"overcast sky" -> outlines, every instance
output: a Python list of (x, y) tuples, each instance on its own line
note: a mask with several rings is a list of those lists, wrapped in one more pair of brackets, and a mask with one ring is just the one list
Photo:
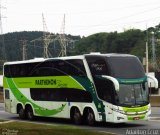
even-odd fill
[(2, 16), (7, 18), (2, 18), (3, 24), (3, 33), (18, 31), (37, 31), (35, 30), (43, 31), (42, 14), (43, 12), (45, 19), (46, 23), (49, 32), (59, 33), (61, 29), (63, 17), (64, 13), (66, 15), (65, 24), (65, 33), (68, 34), (86, 36), (96, 33), (101, 32), (107, 32), (116, 31), (121, 32), (127, 29), (134, 28), (138, 28), (143, 30), (147, 27), (154, 26), (160, 23), (160, 0), (0, 0), (2, 6), (7, 8), (1, 8)]

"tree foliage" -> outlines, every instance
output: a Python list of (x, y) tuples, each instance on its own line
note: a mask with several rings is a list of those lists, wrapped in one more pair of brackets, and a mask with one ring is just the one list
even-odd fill
[[(149, 58), (151, 59), (152, 55), (151, 44), (151, 37), (153, 36), (153, 32), (154, 32), (156, 48), (157, 60), (159, 64), (160, 62), (160, 29), (160, 24), (153, 27), (151, 27), (144, 31), (137, 29), (132, 29), (119, 33), (115, 31), (116, 32), (104, 33), (106, 32), (101, 33), (97, 33), (89, 36), (87, 37), (82, 37), (78, 36), (66, 35), (66, 39), (70, 39), (72, 41), (77, 41), (75, 42), (69, 43), (67, 47), (67, 55), (75, 55), (84, 54), (92, 52), (111, 53), (123, 53), (132, 54), (137, 56), (142, 60), (143, 57), (145, 57), (145, 45), (147, 40), (149, 44)], [(4, 35), (4, 40), (6, 53), (7, 61), (23, 60), (22, 59), (22, 45), (21, 40), (27, 40), (27, 59), (31, 59), (35, 57), (43, 57), (43, 45), (44, 43), (42, 39), (43, 35), (43, 32), (38, 31), (26, 32), (28, 31), (24, 31), (22, 32), (18, 32), (8, 33)], [(57, 57), (59, 54), (61, 50), (60, 44), (57, 40), (49, 44), (49, 50), (52, 56), (53, 57)], [(55, 40), (57, 36), (59, 35), (57, 34), (50, 33)], [(2, 43), (0, 41), (0, 47), (2, 47)]]
[[(17, 32), (9, 33), (3, 35), (4, 39), (5, 49), (6, 57), (6, 61), (13, 61), (22, 60), (22, 54), (23, 44), (23, 40), (26, 40), (26, 49), (27, 59), (31, 59), (37, 57), (43, 57), (44, 44), (43, 37), (43, 32), (39, 31), (35, 31), (27, 32), (29, 31), (25, 31), (21, 32)], [(50, 33), (51, 37), (52, 35), (52, 40), (50, 44), (49, 45), (48, 49), (51, 55), (49, 56), (52, 57), (57, 57), (61, 51), (60, 42), (55, 38), (59, 36), (59, 34), (56, 34)], [(71, 46), (75, 46), (73, 45), (75, 44), (73, 43), (80, 40), (80, 36), (65, 35), (67, 40), (68, 39), (69, 39), (74, 42), (71, 43), (68, 43), (68, 49), (72, 50)], [(2, 42), (0, 42), (1, 52), (2, 54)], [(2, 55), (0, 59), (1, 60), (3, 60)], [(69, 50), (68, 53), (70, 53)]]
[(82, 38), (79, 42), (77, 42), (75, 49), (76, 54), (82, 54), (92, 52), (111, 53), (125, 53), (138, 54), (138, 56), (142, 57), (144, 56), (144, 52), (145, 51), (141, 52), (138, 50), (140, 49), (144, 50), (145, 44), (145, 36), (146, 36), (144, 32), (140, 30), (134, 29), (119, 33), (115, 32), (107, 33), (99, 33), (92, 35), (91, 36)]

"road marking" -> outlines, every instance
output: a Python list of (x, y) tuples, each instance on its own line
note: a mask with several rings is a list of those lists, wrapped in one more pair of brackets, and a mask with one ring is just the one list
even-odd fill
[(116, 133), (104, 131), (99, 131), (97, 132), (104, 133), (114, 135), (118, 135)]
[(4, 124), (14, 122), (13, 120), (9, 120), (9, 121), (0, 122), (0, 124)]

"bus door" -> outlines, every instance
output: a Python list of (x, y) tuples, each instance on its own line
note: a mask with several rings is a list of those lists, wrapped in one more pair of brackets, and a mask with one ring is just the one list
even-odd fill
[(10, 92), (8, 89), (5, 89), (4, 92), (5, 97), (4, 101), (5, 105), (5, 111), (7, 112), (11, 112), (11, 105)]

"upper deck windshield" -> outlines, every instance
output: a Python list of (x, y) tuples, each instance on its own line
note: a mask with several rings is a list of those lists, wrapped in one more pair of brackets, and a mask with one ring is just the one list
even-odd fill
[(91, 71), (92, 72), (92, 76), (99, 75), (107, 75), (111, 76), (115, 78), (128, 79), (132, 79), (143, 78), (145, 75), (142, 65), (138, 58), (133, 56), (113, 56), (109, 57), (105, 56), (86, 56), (87, 60), (88, 63)]
[(117, 57), (106, 57), (106, 60), (111, 70), (111, 76), (115, 77), (116, 78), (130, 79), (143, 78), (145, 75), (142, 65), (137, 57), (132, 57), (134, 56), (130, 57), (131, 56), (127, 57), (119, 57), (115, 56)]

